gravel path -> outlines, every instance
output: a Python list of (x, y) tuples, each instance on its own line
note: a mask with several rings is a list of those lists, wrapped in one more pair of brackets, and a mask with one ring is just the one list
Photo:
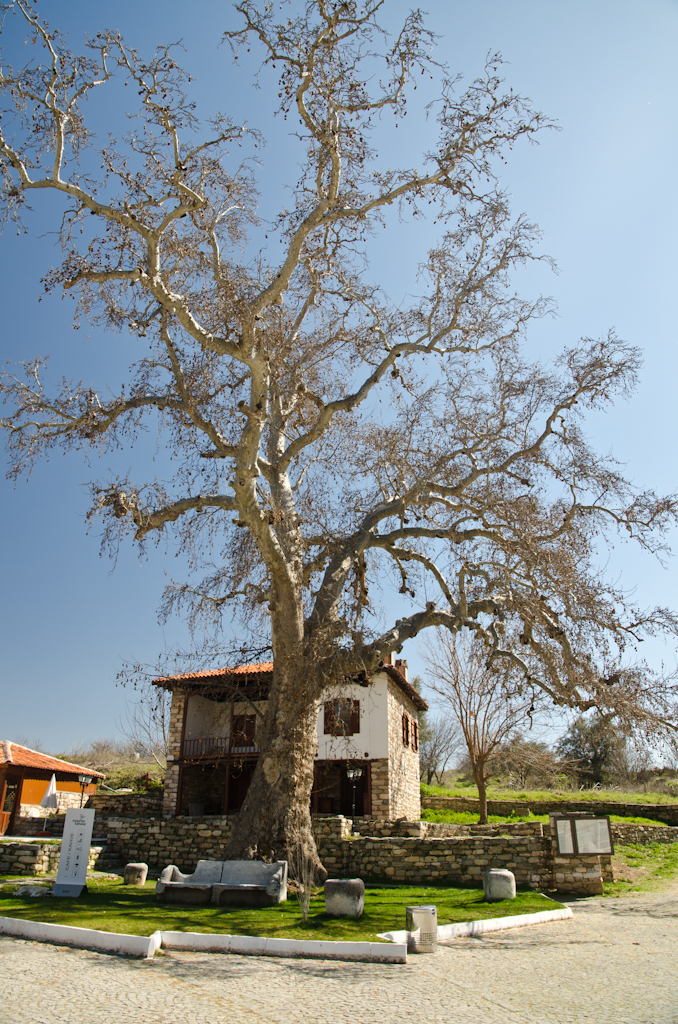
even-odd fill
[(483, 938), (456, 940), (433, 955), (410, 956), (408, 965), (375, 965), (174, 952), (162, 953), (147, 962), (0, 937), (0, 1024), (249, 1024), (394, 1024), (420, 1022), (439, 1024), (678, 1024), (678, 886), (665, 893), (616, 899), (592, 899), (573, 902), (574, 920), (489, 934)]

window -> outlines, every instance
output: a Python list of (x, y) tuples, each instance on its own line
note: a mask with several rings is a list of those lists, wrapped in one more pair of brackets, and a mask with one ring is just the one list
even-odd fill
[(417, 752), (419, 748), (418, 735), (418, 723), (412, 719), (411, 728), (412, 726), (412, 750)]
[(255, 747), (256, 715), (233, 715), (232, 724), (232, 736), (231, 749), (251, 749)]
[(338, 698), (324, 702), (324, 735), (348, 736), (360, 733), (360, 701), (349, 698)]
[(407, 713), (403, 713), (402, 718), (402, 738), (404, 746), (409, 746), (410, 740), (410, 721), (409, 717)]

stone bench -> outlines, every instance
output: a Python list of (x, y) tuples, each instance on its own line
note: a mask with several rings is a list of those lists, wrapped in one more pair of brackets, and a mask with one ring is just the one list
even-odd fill
[(199, 860), (195, 871), (191, 874), (183, 874), (175, 865), (170, 865), (163, 870), (156, 885), (156, 899), (163, 902), (187, 904), (244, 905), (258, 906), (279, 904), (287, 899), (287, 861), (268, 863), (253, 860), (227, 861)]

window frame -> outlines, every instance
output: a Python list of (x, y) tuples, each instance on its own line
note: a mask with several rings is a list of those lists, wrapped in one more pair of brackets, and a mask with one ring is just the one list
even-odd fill
[[(325, 701), (323, 706), (324, 714), (323, 729), (324, 735), (339, 738), (343, 738), (360, 734), (360, 700), (350, 697), (337, 697)], [(348, 722), (346, 723), (345, 718), (337, 716), (337, 705), (344, 705), (347, 711)], [(338, 729), (337, 722), (342, 723), (342, 727)]]

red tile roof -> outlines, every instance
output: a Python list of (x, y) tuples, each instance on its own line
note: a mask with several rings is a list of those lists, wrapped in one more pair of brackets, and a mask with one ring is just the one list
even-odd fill
[(0, 741), (0, 764), (7, 764), (55, 772), (70, 773), (76, 775), (81, 774), (103, 779), (105, 775), (91, 769), (64, 761), (9, 741)]
[[(238, 666), (234, 668), (223, 668), (191, 672), (174, 676), (164, 677), (153, 680), (156, 685), (164, 686), (169, 683), (184, 681), (190, 682), (205, 679), (238, 675), (264, 676), (272, 674), (273, 668), (273, 661)], [(415, 688), (409, 683), (398, 669), (389, 665), (385, 665), (382, 670), (389, 676), (410, 699), (419, 710), (424, 711), (428, 709), (428, 704)]]
[(183, 680), (198, 680), (213, 677), (221, 677), (225, 675), (264, 674), (270, 674), (273, 670), (273, 661), (256, 663), (238, 666), (233, 668), (221, 668), (208, 670), (196, 671), (167, 677), (163, 677), (153, 680), (154, 683), (159, 684)]
[(410, 699), (417, 709), (421, 711), (428, 711), (429, 705), (421, 695), (405, 678), (398, 668), (389, 665), (385, 665), (382, 670), (389, 676)]

